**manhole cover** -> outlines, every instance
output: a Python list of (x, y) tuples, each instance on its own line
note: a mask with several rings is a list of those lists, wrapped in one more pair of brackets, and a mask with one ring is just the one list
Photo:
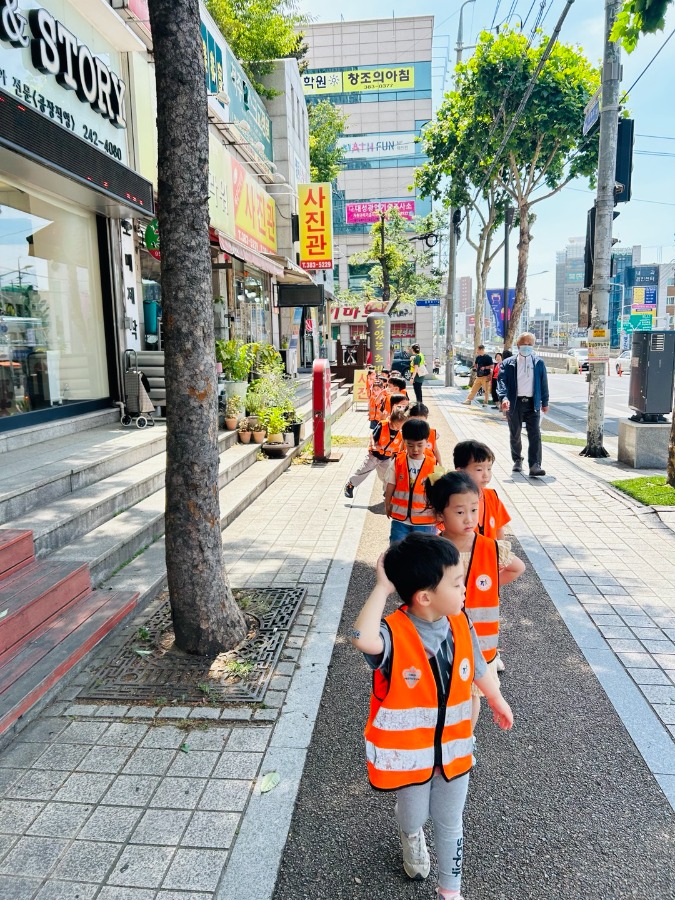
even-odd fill
[(115, 658), (108, 661), (96, 672), (92, 682), (78, 694), (80, 699), (144, 702), (170, 701), (177, 700), (187, 703), (212, 702), (217, 705), (228, 703), (257, 702), (262, 700), (306, 591), (302, 589), (260, 589), (252, 591), (236, 591), (235, 595), (251, 626), (248, 639), (235, 650), (210, 658), (186, 654), (175, 647), (169, 601), (161, 605), (149, 619), (123, 646)]

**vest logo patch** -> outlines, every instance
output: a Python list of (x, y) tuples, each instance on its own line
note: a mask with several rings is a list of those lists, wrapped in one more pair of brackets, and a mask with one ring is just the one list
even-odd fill
[(470, 676), (471, 670), (471, 665), (469, 659), (465, 657), (461, 662), (459, 666), (459, 674), (461, 679), (466, 682)]
[(477, 576), (475, 583), (477, 588), (482, 591), (487, 591), (491, 588), (492, 584), (492, 580), (489, 575), (485, 574)]
[(403, 678), (409, 688), (413, 688), (420, 682), (422, 672), (414, 667), (410, 667), (403, 670), (402, 673)]
[(490, 520), (490, 524), (491, 528), (495, 528), (496, 524), (496, 521), (494, 516), (491, 516), (489, 522)]

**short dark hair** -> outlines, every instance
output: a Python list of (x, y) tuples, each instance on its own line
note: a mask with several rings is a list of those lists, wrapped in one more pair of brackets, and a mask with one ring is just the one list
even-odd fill
[(381, 374), (384, 375), (389, 375), (391, 370), (389, 369), (382, 368), (381, 370)]
[(428, 478), (425, 483), (425, 491), (429, 506), (438, 513), (442, 514), (446, 508), (451, 497), (458, 494), (473, 493), (480, 497), (480, 492), (478, 487), (470, 476), (463, 472), (449, 472), (431, 484)]
[(392, 410), (390, 418), (390, 422), (402, 422), (406, 421), (407, 417), (407, 411), (401, 408), (396, 408)]
[(408, 415), (412, 418), (420, 416), (429, 416), (429, 409), (425, 404), (421, 403), (415, 403), (410, 407), (408, 411)]
[(403, 602), (409, 604), (417, 591), (428, 589), (435, 590), (443, 577), (447, 568), (457, 566), (460, 561), (459, 553), (453, 543), (446, 539), (430, 534), (413, 532), (407, 535), (402, 541), (394, 543), (386, 552), (384, 558), (384, 567), (386, 575), (393, 584)]
[(486, 462), (495, 462), (495, 456), (492, 450), (484, 443), (474, 440), (466, 440), (455, 445), (453, 452), (453, 461), (456, 469), (463, 469), (473, 462), (479, 463)]
[(479, 344), (478, 347), (479, 350), (484, 349), (485, 349), (485, 345), (483, 344)]
[(391, 375), (389, 379), (390, 384), (395, 385), (393, 386), (400, 388), (403, 392), (406, 387), (406, 382), (404, 378), (400, 376), (396, 375)]
[(420, 345), (417, 343), (411, 345), (411, 349), (417, 353), (421, 352), (420, 351)]
[(421, 419), (411, 419), (409, 417), (402, 427), (402, 437), (404, 441), (417, 441), (428, 440), (430, 433), (430, 429), (428, 423)]
[(408, 399), (407, 395), (402, 393), (395, 393), (390, 395), (390, 408), (399, 403), (403, 401), (407, 401)]

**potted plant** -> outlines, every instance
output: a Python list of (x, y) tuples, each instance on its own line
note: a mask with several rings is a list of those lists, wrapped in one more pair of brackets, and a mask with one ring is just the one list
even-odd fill
[(258, 444), (262, 444), (265, 440), (266, 430), (262, 422), (259, 421), (259, 417), (256, 417), (256, 421), (251, 423), (251, 430), (252, 436), (254, 443)]
[(248, 380), (255, 357), (251, 344), (246, 344), (235, 339), (216, 341), (216, 361), (222, 365), (222, 369), (225, 380), (225, 390), (226, 398), (235, 395), (245, 398), (248, 385)]
[(294, 409), (285, 413), (287, 425), (286, 428), (286, 433), (292, 435), (293, 444), (297, 447), (300, 443), (303, 420), (298, 415), (295, 409)]
[(240, 422), (238, 428), (238, 436), (240, 442), (246, 444), (250, 443), (251, 439), (251, 433), (249, 429), (249, 424), (248, 420), (244, 418)]
[(263, 418), (268, 437), (267, 442), (273, 444), (284, 444), (283, 434), (286, 426), (286, 421), (283, 409), (279, 407), (272, 407), (265, 411)]
[(243, 408), (243, 401), (241, 397), (237, 395), (228, 396), (225, 406), (225, 425), (228, 430), (236, 430), (241, 412)]

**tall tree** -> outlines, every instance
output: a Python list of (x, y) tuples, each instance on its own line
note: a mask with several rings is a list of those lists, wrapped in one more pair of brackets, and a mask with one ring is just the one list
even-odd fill
[(307, 16), (299, 12), (296, 0), (206, 0), (207, 8), (259, 94), (268, 97), (273, 97), (277, 93), (261, 83), (261, 78), (273, 71), (273, 60), (293, 56), (299, 59), (307, 52), (302, 27), (309, 21)]
[(157, 87), (158, 173), (158, 202), (161, 239), (161, 268), (167, 400), (166, 557), (169, 592), (177, 647), (189, 653), (210, 654), (233, 647), (246, 636), (245, 621), (232, 596), (224, 569), (219, 507), (215, 343), (209, 242), (208, 187), (209, 156), (207, 106), (204, 65), (200, 34), (199, 0), (149, 0)]
[(342, 113), (340, 109), (328, 100), (324, 99), (309, 105), (308, 111), (310, 168), (310, 177), (312, 182), (330, 182), (334, 181), (342, 167), (345, 154), (344, 150), (336, 143), (344, 131), (348, 116)]
[(617, 16), (611, 36), (612, 41), (620, 41), (629, 54), (634, 50), (641, 35), (653, 33), (664, 29), (667, 10), (673, 0), (626, 0)]
[(446, 96), (431, 132), (431, 141), (438, 149), (430, 158), (429, 185), (437, 190), (443, 175), (451, 178), (451, 192), (485, 201), (485, 192), (494, 187), (499, 204), (509, 197), (517, 208), (516, 221), (519, 233), (515, 304), (506, 339), (507, 346), (512, 343), (519, 318), (526, 302), (526, 280), (535, 205), (551, 197), (577, 176), (593, 177), (597, 161), (597, 139), (584, 140), (582, 134), (584, 107), (600, 83), (599, 71), (591, 65), (576, 47), (556, 44), (544, 66), (519, 121), (500, 156), (496, 155), (528, 84), (539, 63), (548, 39), (540, 35), (538, 45), (530, 45), (525, 35), (507, 30), (497, 35), (482, 33), (474, 57), (457, 69), (456, 90)]

